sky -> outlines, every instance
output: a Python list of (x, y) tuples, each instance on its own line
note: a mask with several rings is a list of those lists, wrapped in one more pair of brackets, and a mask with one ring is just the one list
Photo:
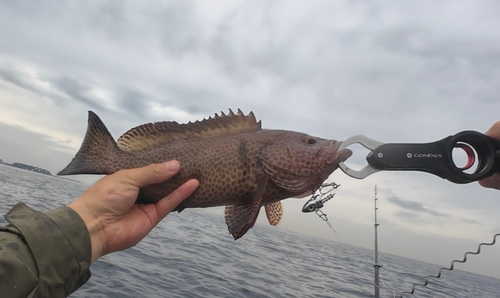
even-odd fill
[[(86, 130), (88, 109), (97, 112), (115, 138), (132, 127), (151, 121), (177, 121), (181, 123), (203, 119), (217, 112), (240, 109), (246, 113), (253, 111), (265, 129), (283, 129), (303, 132), (324, 138), (342, 140), (360, 134), (382, 142), (401, 143), (423, 143), (435, 141), (464, 130), (484, 131), (500, 118), (500, 4), (496, 1), (234, 1), (40, 1), (0, 1), (0, 158), (6, 162), (25, 162), (56, 173), (66, 166), (79, 148)], [(341, 184), (335, 196), (323, 209), (340, 238), (316, 215), (301, 213), (305, 200), (291, 199), (283, 201), (284, 217), (278, 228), (292, 230), (373, 249), (374, 187), (378, 188), (379, 245), (382, 252), (446, 266), (469, 250), (475, 250), (480, 242), (489, 242), (500, 229), (500, 192), (483, 188), (476, 183), (458, 185), (426, 173), (412, 172), (380, 172), (361, 180), (352, 179), (338, 169), (328, 180)], [(480, 256), (470, 257), (467, 263), (456, 268), (500, 278), (500, 247), (483, 247)], [(354, 155), (345, 163), (355, 168), (363, 167), (367, 151), (353, 145)], [(78, 176), (89, 184), (97, 178)], [(262, 213), (257, 223), (268, 224)], [(223, 214), (221, 207), (209, 211)]]

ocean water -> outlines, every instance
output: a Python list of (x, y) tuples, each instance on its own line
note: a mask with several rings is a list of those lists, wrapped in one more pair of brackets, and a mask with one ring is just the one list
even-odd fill
[[(91, 267), (92, 276), (88, 283), (69, 297), (169, 297), (173, 298), (206, 297), (284, 297), (316, 298), (327, 297), (373, 297), (373, 251), (332, 241), (306, 236), (276, 228), (258, 225), (240, 240), (234, 242), (228, 233), (222, 217), (205, 211), (188, 209), (179, 214), (172, 213), (140, 243), (135, 247), (103, 257)], [(36, 210), (45, 211), (70, 202), (81, 194), (86, 188), (84, 184), (0, 165), (0, 214), (4, 214), (18, 202), (24, 202)], [(444, 272), (441, 279), (431, 281), (427, 288), (417, 288), (416, 294), (403, 297), (466, 297), (485, 298), (500, 297), (500, 280), (461, 271)], [(381, 272), (382, 283), (381, 297), (399, 297), (400, 292), (410, 290), (413, 283), (422, 282), (426, 276), (437, 273), (439, 266), (390, 255), (382, 254), (379, 260), (384, 266)], [(6, 223), (2, 216), (0, 224)]]

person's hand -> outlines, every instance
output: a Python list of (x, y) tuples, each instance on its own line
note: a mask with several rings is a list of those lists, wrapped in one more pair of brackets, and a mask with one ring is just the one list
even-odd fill
[[(491, 176), (479, 181), (479, 184), (484, 187), (491, 188), (499, 189), (500, 191), (500, 173), (495, 173), (495, 174)], [(484, 133), (487, 135), (493, 138), (500, 140), (500, 121), (499, 121), (495, 123)]]
[(95, 262), (98, 258), (108, 253), (128, 248), (135, 245), (141, 240), (170, 212), (180, 203), (194, 192), (200, 183), (196, 180), (189, 180), (172, 193), (163, 198), (155, 204), (141, 205), (135, 204), (140, 188), (148, 185), (162, 182), (174, 176), (178, 172), (180, 165), (176, 160), (160, 164), (154, 164), (140, 168), (120, 171), (108, 176), (104, 177), (87, 190), (84, 194), (67, 206), (78, 213), (85, 223), (90, 233), (92, 249), (91, 264)]

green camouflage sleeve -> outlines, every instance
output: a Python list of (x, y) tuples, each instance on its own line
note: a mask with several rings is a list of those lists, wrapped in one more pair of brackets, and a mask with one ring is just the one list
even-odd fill
[(91, 246), (89, 233), (84, 223), (77, 213), (67, 207), (60, 207), (46, 213), (42, 213), (34, 211), (22, 203), (18, 203), (5, 217), (10, 224), (6, 227), (0, 227), (0, 296), (5, 298), (46, 297), (66, 297), (84, 284), (90, 277)]

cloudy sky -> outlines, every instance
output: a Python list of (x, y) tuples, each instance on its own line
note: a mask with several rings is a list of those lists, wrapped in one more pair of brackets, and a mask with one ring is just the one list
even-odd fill
[[(466, 129), (484, 131), (500, 117), (500, 3), (493, 1), (226, 1), (0, 1), (0, 158), (7, 162), (24, 162), (58, 172), (69, 162), (79, 148), (86, 129), (88, 109), (97, 112), (116, 138), (131, 127), (147, 122), (169, 120), (184, 122), (198, 120), (229, 108), (253, 111), (265, 128), (295, 130), (326, 138), (342, 140), (359, 133), (383, 142), (431, 142)], [(324, 209), (343, 242), (369, 248), (373, 247), (373, 186), (378, 185), (380, 229), (380, 248), (384, 252), (444, 265), (500, 232), (500, 192), (482, 188), (477, 183), (457, 185), (425, 173), (397, 172), (378, 173), (363, 180), (355, 180), (338, 171), (328, 179), (342, 185)], [(286, 200), (284, 204), (285, 214), (280, 227), (340, 241), (315, 214), (301, 214), (302, 200)], [(468, 263), (457, 268), (499, 277), (500, 251), (499, 246), (484, 248), (480, 256), (471, 257)], [(362, 166), (364, 152), (353, 146), (356, 154), (347, 163), (352, 166)]]

